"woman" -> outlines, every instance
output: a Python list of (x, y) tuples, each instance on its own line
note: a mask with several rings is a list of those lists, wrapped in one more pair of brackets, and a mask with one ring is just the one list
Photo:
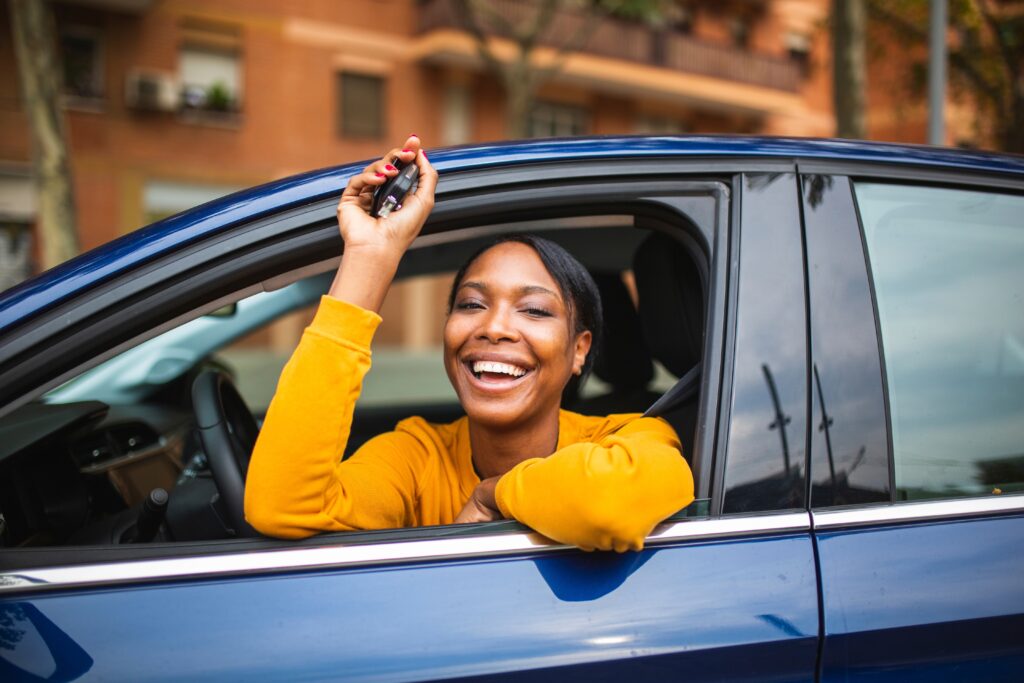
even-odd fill
[[(435, 425), (415, 417), (400, 422), (395, 430), (372, 439), (341, 463), (362, 379), (370, 366), (370, 340), (380, 320), (378, 312), (403, 254), (418, 234), (432, 207), (437, 175), (413, 135), (401, 150), (397, 148), (350, 180), (339, 202), (338, 217), (345, 248), (336, 277), (283, 373), (251, 459), (246, 485), (245, 515), (254, 528), (268, 535), (297, 539), (319, 532), (444, 524), (514, 518), (553, 539), (588, 549), (639, 550), (654, 525), (693, 500), (692, 478), (674, 431), (663, 420), (632, 415), (585, 417), (559, 409), (562, 391), (571, 378), (588, 370), (595, 335), (600, 331), (600, 306), (594, 283), (580, 264), (554, 243), (531, 237), (505, 239), (475, 255), (455, 277), (444, 332), (444, 363), (466, 416), (448, 425)], [(373, 190), (398, 172), (390, 160), (417, 163), (420, 186), (399, 211), (375, 220), (368, 213)]]

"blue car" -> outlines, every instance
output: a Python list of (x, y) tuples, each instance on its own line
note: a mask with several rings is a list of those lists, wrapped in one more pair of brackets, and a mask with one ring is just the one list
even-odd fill
[[(591, 270), (600, 286), (608, 329), (592, 383), (567, 389), (564, 405), (582, 413), (648, 412), (668, 419), (679, 434), (696, 482), (696, 501), (655, 528), (641, 553), (590, 553), (553, 543), (513, 521), (330, 534), (296, 542), (257, 537), (240, 520), (247, 452), (283, 361), (331, 277), (343, 247), (335, 221), (336, 198), (360, 163), (297, 176), (223, 198), (125, 236), (0, 295), (0, 680), (353, 680), (1020, 681), (1024, 664), (1024, 158), (961, 151), (851, 142), (748, 138), (660, 137), (553, 140), (466, 147), (430, 153), (440, 175), (436, 209), (400, 267), (391, 317), (434, 320), (431, 305), (448, 274), (476, 247), (504, 232), (536, 232), (563, 245)], [(438, 422), (457, 418), (459, 409), (427, 337), (380, 345), (355, 416), (353, 446), (414, 413)]]

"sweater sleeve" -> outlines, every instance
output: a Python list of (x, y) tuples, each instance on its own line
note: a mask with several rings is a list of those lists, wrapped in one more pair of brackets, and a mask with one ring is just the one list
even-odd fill
[(379, 315), (325, 295), (314, 318), (283, 371), (250, 461), (245, 488), (245, 515), (250, 524), (263, 534), (285, 538), (301, 538), (320, 532), (405, 526), (412, 520), (416, 482), (410, 461), (419, 443), (409, 434), (393, 432), (373, 438), (348, 460), (340, 462), (351, 430), (354, 407), (370, 364), (370, 341), (380, 321)]
[(527, 525), (551, 539), (587, 550), (641, 550), (646, 537), (658, 523), (690, 503), (694, 496), (692, 473), (681, 453), (677, 435), (667, 423), (658, 418), (638, 418), (593, 442), (576, 443), (560, 449), (546, 458), (529, 459), (517, 465), (499, 480), (495, 496), (502, 513)]

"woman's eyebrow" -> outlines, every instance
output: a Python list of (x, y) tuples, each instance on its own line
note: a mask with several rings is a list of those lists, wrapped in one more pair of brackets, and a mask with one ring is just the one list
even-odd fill
[[(556, 298), (560, 298), (557, 293), (549, 289), (539, 285), (522, 285), (515, 290), (517, 295), (521, 296), (531, 294), (544, 294), (552, 296)], [(485, 293), (489, 291), (489, 287), (485, 283), (476, 281), (465, 281), (459, 285), (458, 289), (469, 288)]]
[(520, 295), (533, 294), (546, 294), (554, 297), (559, 298), (558, 294), (547, 288), (537, 285), (524, 285), (517, 290)]
[(465, 281), (460, 284), (458, 288), (460, 290), (464, 288), (469, 288), (477, 290), (484, 293), (488, 291), (488, 287), (484, 283), (475, 281)]

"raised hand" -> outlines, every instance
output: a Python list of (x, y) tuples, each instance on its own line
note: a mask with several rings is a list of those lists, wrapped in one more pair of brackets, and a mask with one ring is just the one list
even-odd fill
[[(338, 204), (337, 213), (340, 232), (345, 244), (341, 265), (329, 295), (378, 312), (402, 256), (419, 233), (433, 207), (437, 176), (422, 150), (419, 136), (410, 136), (402, 148), (395, 148), (350, 179)], [(419, 173), (417, 190), (407, 195), (400, 209), (385, 217), (375, 218), (369, 215), (374, 190), (398, 173), (395, 160), (417, 163)]]

